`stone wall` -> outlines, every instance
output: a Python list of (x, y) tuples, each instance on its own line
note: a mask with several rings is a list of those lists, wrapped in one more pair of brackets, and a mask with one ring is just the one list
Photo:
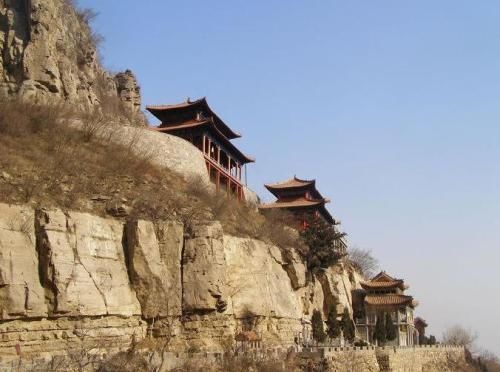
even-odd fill
[(377, 357), (381, 372), (389, 371), (404, 372), (456, 372), (466, 365), (465, 352), (464, 347), (438, 346), (428, 346), (401, 348), (387, 347), (377, 349)]
[(461, 347), (456, 347), (440, 345), (432, 346), (400, 347), (348, 347), (342, 348), (328, 347), (319, 349), (319, 354), (327, 361), (329, 366), (332, 370), (345, 371), (368, 372), (455, 372), (466, 366), (465, 348)]

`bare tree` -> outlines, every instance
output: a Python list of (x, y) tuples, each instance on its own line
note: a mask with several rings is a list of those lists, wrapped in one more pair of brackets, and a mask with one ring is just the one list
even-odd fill
[(445, 330), (442, 337), (442, 342), (445, 344), (459, 346), (463, 346), (470, 350), (472, 349), (477, 338), (477, 334), (470, 330), (463, 327), (459, 325), (455, 325)]
[(378, 261), (372, 254), (371, 250), (366, 250), (356, 247), (351, 247), (348, 251), (348, 260), (354, 267), (356, 269), (367, 278), (371, 277), (375, 274), (379, 267)]

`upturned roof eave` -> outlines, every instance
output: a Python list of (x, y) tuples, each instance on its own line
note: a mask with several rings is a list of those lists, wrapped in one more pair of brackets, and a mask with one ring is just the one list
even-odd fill
[(146, 110), (147, 110), (157, 118), (161, 121), (163, 121), (160, 114), (162, 112), (177, 110), (181, 110), (187, 108), (201, 106), (207, 111), (214, 117), (217, 124), (221, 126), (221, 130), (227, 138), (232, 139), (240, 138), (241, 134), (231, 129), (210, 107), (207, 102), (206, 97), (203, 97), (194, 101), (189, 101), (177, 104), (169, 105), (150, 105), (146, 106)]

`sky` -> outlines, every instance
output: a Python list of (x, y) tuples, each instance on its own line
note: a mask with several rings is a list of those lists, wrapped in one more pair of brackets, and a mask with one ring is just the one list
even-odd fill
[(296, 177), (317, 180), (318, 190), (333, 201), (328, 208), (341, 222), (351, 245), (371, 250), (385, 271), (410, 283), (410, 293), (421, 303), (415, 312), (429, 322), (427, 333), (440, 337), (446, 328), (457, 323), (478, 333), (478, 344), (500, 355), (500, 344), (497, 340), (500, 329), (500, 144), (500, 2), (496, 0), (467, 1), (463, 0), (304, 0), (130, 1), (80, 0), (80, 6), (93, 8), (100, 13), (93, 25), (105, 38), (102, 51), (104, 65), (115, 72), (129, 68), (136, 74), (142, 89), (143, 104), (167, 104), (206, 96), (210, 105), (226, 123), (244, 136), (234, 143), (258, 161), (248, 167), (248, 184), (266, 201), (273, 200), (262, 184)]

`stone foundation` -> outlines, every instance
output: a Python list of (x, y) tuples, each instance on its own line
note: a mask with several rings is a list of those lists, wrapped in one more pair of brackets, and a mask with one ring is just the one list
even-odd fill
[(377, 348), (373, 347), (319, 348), (319, 355), (326, 360), (332, 371), (381, 372), (456, 372), (466, 365), (465, 348), (459, 347), (436, 345), (434, 346), (398, 347), (383, 347)]

